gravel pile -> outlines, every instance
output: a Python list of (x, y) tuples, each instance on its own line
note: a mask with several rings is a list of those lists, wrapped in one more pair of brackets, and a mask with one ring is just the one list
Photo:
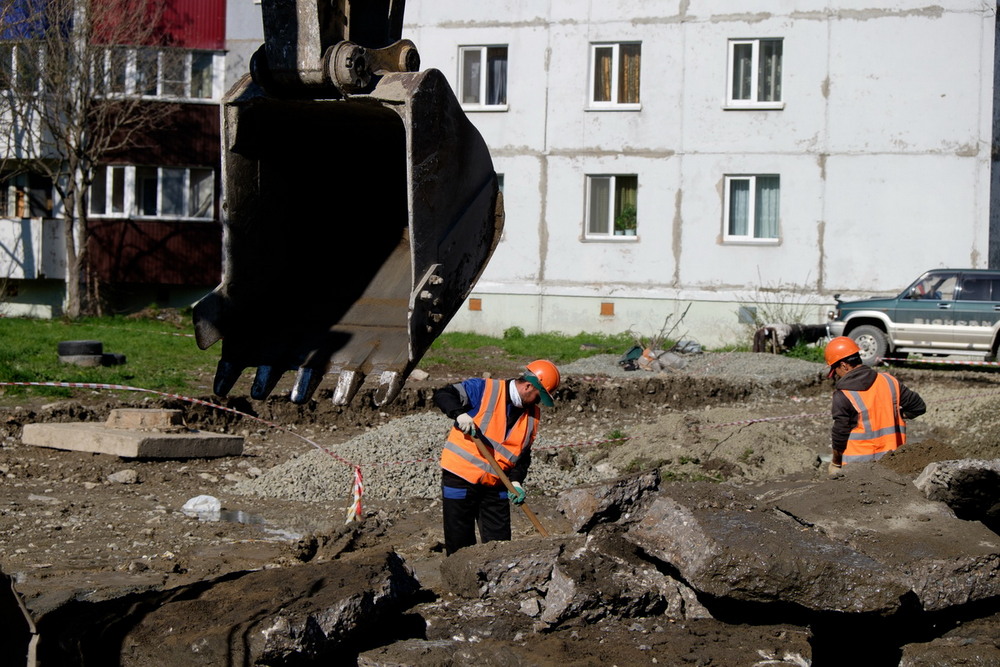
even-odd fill
[[(314, 502), (339, 500), (350, 497), (354, 479), (353, 467), (344, 461), (359, 465), (362, 469), (365, 497), (371, 499), (440, 498), (440, 475), (439, 458), (451, 421), (440, 412), (427, 412), (399, 418), (329, 449), (339, 460), (325, 451), (314, 450), (275, 467), (254, 479), (237, 483), (233, 489), (236, 493)], [(607, 467), (574, 466), (572, 470), (562, 470), (567, 460), (556, 456), (546, 456), (539, 452), (534, 455), (526, 486), (554, 491), (615, 476), (615, 471)], [(534, 445), (540, 449), (546, 446), (546, 441), (540, 436)]]

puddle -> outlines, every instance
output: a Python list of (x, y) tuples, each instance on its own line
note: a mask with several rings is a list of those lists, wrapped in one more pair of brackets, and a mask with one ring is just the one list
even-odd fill
[(261, 526), (263, 532), (275, 540), (295, 541), (301, 539), (304, 535), (289, 530), (272, 527), (264, 517), (241, 510), (229, 510), (221, 509), (221, 504), (216, 498), (209, 496), (199, 496), (188, 501), (181, 510), (185, 515), (198, 518), (199, 521), (212, 522), (226, 522), (250, 525)]
[(241, 510), (220, 510), (217, 514), (216, 520), (226, 521), (244, 524), (257, 525), (266, 525), (266, 521), (263, 517), (245, 512)]

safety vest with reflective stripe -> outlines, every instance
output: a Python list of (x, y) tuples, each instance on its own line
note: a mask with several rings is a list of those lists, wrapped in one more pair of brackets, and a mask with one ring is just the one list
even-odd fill
[(843, 457), (843, 463), (875, 460), (905, 444), (905, 423), (900, 413), (899, 404), (900, 387), (898, 381), (893, 377), (884, 373), (878, 373), (878, 377), (869, 389), (862, 391), (842, 390), (854, 407), (858, 414), (858, 421), (851, 433)]
[[(538, 428), (539, 409), (537, 405), (528, 407), (508, 431), (507, 420), (508, 382), (500, 380), (486, 380), (483, 395), (477, 412), (472, 416), (478, 430), (492, 446), (492, 453), (504, 472), (509, 471), (532, 443)], [(456, 427), (452, 427), (442, 451), (441, 467), (472, 483), (493, 486), (500, 483), (491, 466), (482, 456), (473, 440)]]

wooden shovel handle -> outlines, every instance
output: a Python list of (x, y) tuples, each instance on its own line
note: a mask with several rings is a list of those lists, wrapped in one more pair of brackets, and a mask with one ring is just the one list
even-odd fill
[[(508, 491), (516, 496), (518, 493), (494, 457), (482, 435), (477, 428), (472, 438), (481, 454), (491, 466), (496, 474), (508, 490)], [(529, 508), (527, 504), (523, 502), (519, 505), (539, 533), (543, 536), (548, 537), (549, 533), (542, 525), (533, 511)]]

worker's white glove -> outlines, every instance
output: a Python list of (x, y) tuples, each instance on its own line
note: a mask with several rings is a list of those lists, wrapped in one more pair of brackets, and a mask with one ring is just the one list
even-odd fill
[(526, 496), (526, 491), (520, 482), (511, 482), (511, 484), (517, 493), (512, 493), (508, 491), (508, 498), (514, 505), (520, 505), (524, 503)]
[(473, 418), (467, 413), (462, 413), (456, 418), (457, 428), (467, 435), (474, 436), (476, 435), (476, 427)]

